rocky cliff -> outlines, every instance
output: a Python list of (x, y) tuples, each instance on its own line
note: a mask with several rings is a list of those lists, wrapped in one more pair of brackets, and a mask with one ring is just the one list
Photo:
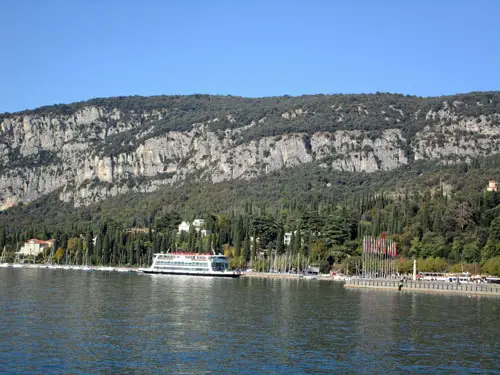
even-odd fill
[(479, 93), (456, 97), (422, 99), (388, 95), (338, 96), (256, 99), (208, 97), (164, 97), (147, 106), (148, 98), (131, 99), (95, 100), (68, 106), (58, 106), (20, 113), (1, 115), (0, 120), (0, 208), (5, 209), (21, 202), (27, 203), (56, 190), (61, 200), (81, 206), (129, 191), (150, 192), (165, 186), (182, 183), (187, 178), (201, 179), (213, 183), (233, 179), (246, 179), (313, 162), (342, 171), (361, 172), (392, 170), (417, 160), (435, 160), (441, 162), (452, 162), (500, 152), (500, 99), (496, 93)]

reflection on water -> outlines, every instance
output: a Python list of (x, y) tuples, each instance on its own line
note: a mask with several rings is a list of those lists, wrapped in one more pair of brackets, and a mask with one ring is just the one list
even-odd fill
[(344, 290), (341, 284), (316, 280), (230, 279), (53, 270), (0, 269), (0, 373), (69, 373), (76, 374), (99, 373), (247, 374), (390, 373), (498, 373), (500, 299), (360, 290)]

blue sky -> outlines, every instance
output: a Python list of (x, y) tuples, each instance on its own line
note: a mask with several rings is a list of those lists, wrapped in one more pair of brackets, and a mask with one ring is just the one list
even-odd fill
[(0, 112), (11, 112), (57, 103), (67, 103), (97, 97), (129, 95), (187, 94), (196, 93), (240, 95), (254, 97), (286, 94), (395, 92), (423, 96), (429, 96), (500, 89), (500, 28), (498, 20), (500, 1), (492, 0), (364, 0), (244, 1), (192, 0), (164, 1), (95, 0), (77, 1), (63, 0), (0, 1)]

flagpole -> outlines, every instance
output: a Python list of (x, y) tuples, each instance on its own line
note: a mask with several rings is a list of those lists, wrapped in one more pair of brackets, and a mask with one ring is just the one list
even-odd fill
[(394, 273), (394, 244), (394, 240), (392, 240), (391, 243), (391, 278)]
[(367, 262), (367, 274), (368, 278), (371, 278), (372, 257), (371, 250), (372, 252), (371, 236), (369, 236), (367, 240), (368, 249), (367, 253), (368, 257)]
[(383, 257), (382, 264), (383, 269), (382, 274), (383, 278), (386, 278), (386, 271), (387, 273), (386, 266), (386, 261), (387, 257), (386, 250), (386, 240), (384, 237), (383, 241), (382, 246), (383, 251), (382, 256)]
[(367, 276), (367, 251), (368, 247), (367, 242), (367, 236), (364, 236), (364, 252), (363, 269), (363, 273), (365, 279)]
[(374, 250), (373, 243), (373, 238), (374, 237), (370, 236), (370, 262), (369, 260), (370, 268), (370, 272), (369, 277), (372, 278), (373, 266), (373, 248)]
[(387, 245), (387, 241), (385, 238), (384, 243), (384, 254), (385, 258), (384, 263), (384, 270), (385, 268), (384, 274), (384, 278), (387, 278), (388, 272), (388, 258)]
[(365, 239), (363, 236), (362, 243), (362, 276), (364, 279), (364, 274), (365, 274), (364, 270), (364, 266), (365, 250)]
[(388, 278), (390, 278), (390, 250), (389, 243), (390, 245), (390, 240), (389, 240), (386, 246), (387, 246), (387, 270)]

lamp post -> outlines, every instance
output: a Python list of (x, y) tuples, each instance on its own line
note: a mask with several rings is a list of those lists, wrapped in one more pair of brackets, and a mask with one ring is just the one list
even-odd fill
[(413, 260), (413, 275), (412, 280), (415, 281), (416, 281), (416, 276), (417, 266), (417, 262), (415, 258)]

